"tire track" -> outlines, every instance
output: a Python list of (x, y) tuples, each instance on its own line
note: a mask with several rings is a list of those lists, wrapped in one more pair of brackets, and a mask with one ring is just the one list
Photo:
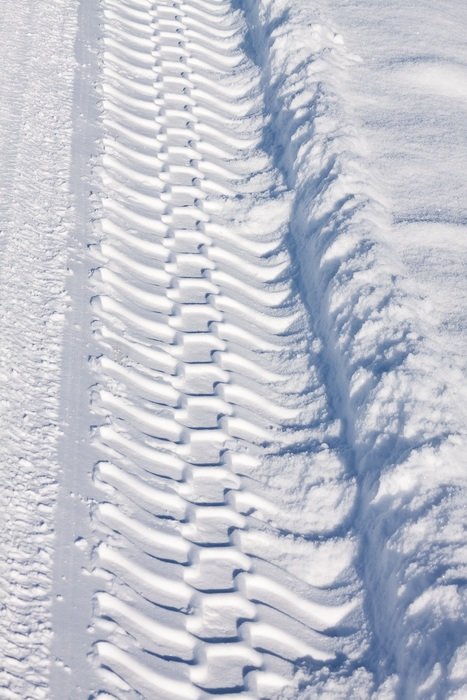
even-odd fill
[[(316, 366), (319, 347), (293, 282), (294, 268), (287, 245), (290, 196), (261, 145), (265, 131), (258, 74), (242, 50), (243, 19), (226, 1), (160, 2), (105, 0), (102, 75), (104, 144), (99, 173), (101, 191), (101, 243), (93, 251), (93, 329), (98, 351), (91, 361), (95, 380), (91, 401), (99, 424), (93, 438), (102, 455), (93, 472), (102, 495), (92, 511), (96, 542), (94, 565), (101, 584), (95, 595), (94, 663), (100, 670), (103, 688), (95, 697), (202, 698), (221, 693), (226, 697), (266, 698), (331, 664), (335, 666), (356, 658), (361, 649), (358, 583), (352, 569), (353, 547), (345, 526), (354, 492), (344, 459), (335, 447), (339, 434)], [(335, 552), (347, 563), (345, 572), (332, 563)], [(329, 528), (329, 510), (336, 514)]]
[(72, 1), (44, 6), (36, 2), (10, 2), (2, 4), (0, 31), (2, 74), (0, 89), (0, 436), (0, 698), (7, 700), (21, 698), (44, 700), (48, 697), (48, 685), (51, 662), (49, 647), (53, 632), (51, 607), (58, 486), (61, 476), (58, 446), (63, 428), (60, 411), (63, 336), (68, 302), (66, 287), (68, 246), (72, 222), (69, 180), (73, 75), (72, 48), (76, 30), (76, 3)]

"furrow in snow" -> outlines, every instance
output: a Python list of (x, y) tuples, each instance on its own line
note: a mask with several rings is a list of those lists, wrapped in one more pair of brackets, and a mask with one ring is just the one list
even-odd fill
[[(353, 493), (345, 461), (334, 446), (339, 432), (313, 359), (317, 352), (306, 313), (293, 282), (293, 264), (286, 243), (291, 198), (269, 158), (260, 147), (264, 127), (258, 73), (242, 50), (244, 23), (228, 2), (107, 2), (104, 7), (103, 76), (103, 152), (99, 168), (102, 241), (94, 251), (93, 300), (95, 341), (93, 411), (100, 420), (94, 441), (102, 456), (93, 473), (101, 495), (92, 512), (96, 543), (93, 572), (102, 580), (96, 593), (94, 661), (107, 692), (117, 697), (150, 696), (203, 698), (216, 693), (254, 698), (271, 697), (286, 686), (294, 687), (298, 659), (305, 673), (317, 671), (326, 662), (357, 656), (361, 649), (358, 584), (351, 568), (353, 544), (345, 530)], [(346, 569), (328, 565), (337, 550)]]

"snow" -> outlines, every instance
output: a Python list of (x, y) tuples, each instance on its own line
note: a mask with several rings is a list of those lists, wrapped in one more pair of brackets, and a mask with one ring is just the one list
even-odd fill
[(354, 71), (349, 85), (354, 114), (369, 145), (369, 165), (384, 185), (393, 221), (388, 237), (406, 264), (427, 304), (426, 313), (431, 316), (444, 345), (443, 352), (452, 354), (450, 360), (465, 369), (466, 344), (465, 303), (465, 218), (465, 162), (467, 155), (466, 122), (465, 118), (467, 67), (464, 37), (466, 10), (462, 3), (451, 0), (441, 6), (430, 2), (417, 3), (399, 2), (383, 7), (379, 2), (364, 3), (339, 0), (327, 8), (339, 29), (346, 35), (348, 47), (362, 59)]
[(466, 252), (465, 203), (466, 11), (460, 1), (381, 4), (375, 0), (235, 0), (113, 0), (52, 3), (7, 2), (0, 26), (3, 75), (0, 85), (0, 301), (1, 333), (0, 698), (205, 700), (213, 695), (250, 700), (461, 698), (467, 696), (466, 552)]
[(73, 82), (73, 42), (76, 31), (76, 8), (73, 2), (64, 3), (60, 10), (53, 5), (41, 7), (36, 3), (7, 1), (2, 8), (1, 34), (0, 139), (1, 158), (0, 177), (0, 318), (1, 326), (0, 349), (0, 461), (0, 696), (4, 698), (47, 698), (49, 647), (52, 635), (51, 602), (52, 567), (54, 556), (54, 507), (61, 464), (57, 460), (57, 445), (63, 425), (59, 411), (62, 341), (66, 307), (67, 241), (73, 217), (69, 183), (72, 86)]

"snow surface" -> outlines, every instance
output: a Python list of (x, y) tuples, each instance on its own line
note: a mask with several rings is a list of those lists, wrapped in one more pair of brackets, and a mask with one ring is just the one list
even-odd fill
[(467, 698), (466, 399), (466, 284), (467, 251), (465, 193), (467, 74), (467, 11), (459, 0), (381, 3), (374, 0), (138, 0), (4, 1), (0, 32), (0, 319), (0, 456), (0, 699), (201, 700), (214, 696), (255, 700)]

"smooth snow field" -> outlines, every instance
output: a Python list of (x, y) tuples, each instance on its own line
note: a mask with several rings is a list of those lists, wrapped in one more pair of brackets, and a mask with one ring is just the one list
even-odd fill
[(370, 700), (467, 700), (467, 6), (463, 0), (104, 0), (3, 0), (0, 28), (0, 700)]

